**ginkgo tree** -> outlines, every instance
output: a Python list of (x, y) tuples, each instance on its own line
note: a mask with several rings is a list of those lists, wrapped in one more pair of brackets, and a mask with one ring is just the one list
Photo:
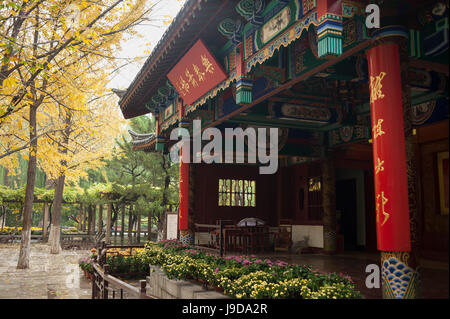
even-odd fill
[[(32, 103), (25, 98), (29, 95), (35, 81), (49, 76), (55, 68), (60, 69), (62, 60), (69, 55), (83, 59), (95, 54), (107, 59), (111, 57), (115, 45), (119, 45), (124, 31), (132, 33), (134, 27), (147, 20), (148, 15), (157, 3), (143, 0), (108, 0), (100, 1), (64, 0), (18, 0), (14, 1), (3, 1), (0, 7), (0, 56), (1, 60), (0, 73), (0, 106), (0, 125), (13, 113)], [(33, 31), (31, 25), (36, 26)]]
[[(116, 132), (120, 127), (118, 113), (115, 121), (111, 116), (113, 112), (106, 107), (116, 105), (115, 101), (108, 100), (111, 96), (105, 82), (109, 73), (118, 68), (121, 61), (116, 57), (124, 34), (134, 35), (133, 28), (147, 19), (155, 4), (144, 0), (106, 0), (102, 1), (60, 0), (25, 0), (21, 1), (3, 1), (0, 5), (0, 146), (0, 164), (11, 170), (17, 161), (13, 157), (18, 151), (27, 150), (28, 167), (23, 216), (22, 240), (17, 268), (28, 268), (31, 234), (31, 219), (36, 168), (38, 164), (56, 180), (55, 193), (62, 192), (66, 178), (70, 179), (86, 165), (95, 165), (96, 161), (87, 154), (99, 156), (108, 143), (106, 123)], [(98, 118), (105, 118), (108, 122), (99, 123)]]

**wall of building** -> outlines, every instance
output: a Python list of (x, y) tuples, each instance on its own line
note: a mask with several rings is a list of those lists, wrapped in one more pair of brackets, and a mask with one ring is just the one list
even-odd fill
[(308, 239), (308, 246), (316, 248), (324, 248), (323, 235), (323, 225), (293, 225), (292, 234), (292, 240), (294, 244), (297, 242), (304, 241), (306, 236)]
[[(193, 164), (195, 167), (196, 180), (195, 185), (195, 223), (206, 224), (215, 224), (218, 219), (228, 220), (232, 220), (237, 223), (243, 218), (254, 217), (259, 218), (265, 221), (270, 225), (277, 226), (277, 217), (275, 197), (276, 191), (275, 175), (260, 175), (259, 170), (257, 166), (214, 164)], [(256, 180), (256, 207), (222, 206), (218, 206), (218, 179)]]
[(446, 252), (448, 259), (449, 239), (449, 215), (442, 211), (440, 204), (441, 191), (439, 186), (438, 153), (449, 152), (449, 121), (447, 120), (417, 128), (417, 135), (419, 163), (418, 167), (420, 182), (420, 189), (421, 205), (419, 205), (419, 212), (421, 212), (418, 222), (418, 229), (421, 240), (421, 250), (429, 253), (436, 252)]

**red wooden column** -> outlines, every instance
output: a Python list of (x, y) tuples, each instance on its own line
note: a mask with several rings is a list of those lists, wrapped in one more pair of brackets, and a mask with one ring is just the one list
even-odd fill
[(184, 231), (188, 230), (188, 219), (189, 197), (189, 163), (185, 163), (180, 159), (179, 182), (179, 207), (180, 211), (179, 218), (179, 227), (180, 231)]
[(399, 29), (394, 42), (385, 37), (375, 42), (375, 46), (367, 51), (369, 74), (373, 152), (376, 216), (377, 238), (377, 248), (381, 251), (382, 281), (383, 298), (416, 298), (420, 280), (416, 266), (411, 264), (411, 247), (410, 214), (408, 195), (407, 163), (405, 141), (404, 116), (404, 103), (411, 103), (402, 99), (403, 89), (398, 35), (403, 36)]
[[(194, 235), (193, 231), (189, 228), (189, 184), (190, 186), (189, 175), (190, 163), (183, 162), (182, 157), (182, 150), (180, 150), (179, 177), (179, 221), (178, 225), (180, 233), (180, 242), (187, 244), (194, 244)], [(184, 106), (182, 101), (179, 102), (179, 128), (189, 128), (189, 122), (183, 121), (184, 115)]]

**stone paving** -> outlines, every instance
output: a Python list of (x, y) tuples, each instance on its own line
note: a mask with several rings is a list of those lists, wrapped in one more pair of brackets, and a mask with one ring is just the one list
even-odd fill
[(18, 244), (0, 244), (0, 299), (91, 299), (91, 283), (86, 279), (78, 266), (78, 259), (89, 255), (89, 251), (85, 250), (81, 251), (76, 251), (64, 250), (58, 255), (53, 255), (49, 253), (50, 247), (43, 244), (31, 244), (30, 268), (24, 270), (16, 269), (20, 245)]

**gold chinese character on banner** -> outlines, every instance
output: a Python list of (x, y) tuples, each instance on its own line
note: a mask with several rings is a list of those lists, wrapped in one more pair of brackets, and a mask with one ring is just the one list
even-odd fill
[(385, 72), (380, 72), (380, 73), (377, 77), (370, 76), (370, 102), (372, 103), (379, 99), (383, 99), (384, 95), (382, 91), (382, 81), (386, 74)]
[(378, 124), (373, 127), (373, 139), (375, 139), (380, 136), (386, 134), (382, 129), (382, 124), (384, 121), (383, 119), (379, 119), (377, 123)]
[[(385, 207), (386, 203), (390, 200), (384, 196), (384, 192), (380, 192), (382, 193), (377, 195), (376, 212), (376, 220), (378, 224), (380, 220), (380, 205), (381, 207), (382, 213), (384, 216), (384, 220), (381, 226), (383, 226), (389, 218), (391, 216), (385, 211)], [(380, 197), (381, 199), (381, 206), (380, 203)]]
[(375, 167), (376, 172), (376, 176), (379, 172), (384, 171), (384, 166), (383, 166), (385, 162), (384, 160), (382, 161), (379, 157), (377, 160), (377, 163)]
[(201, 57), (202, 63), (205, 68), (205, 71), (208, 73), (213, 74), (215, 69), (214, 68), (214, 67), (207, 57), (205, 55), (201, 55)]
[(185, 73), (185, 74), (188, 79), (189, 83), (191, 83), (194, 88), (199, 86), (197, 82), (194, 78), (194, 77), (190, 72), (188, 68), (186, 68)]
[(189, 93), (190, 86), (189, 85), (182, 77), (181, 75), (180, 77), (179, 86), (183, 95), (184, 96)]
[(193, 63), (193, 67), (194, 71), (196, 74), (199, 81), (202, 82), (205, 80), (205, 72), (201, 72), (198, 66), (194, 64)]

